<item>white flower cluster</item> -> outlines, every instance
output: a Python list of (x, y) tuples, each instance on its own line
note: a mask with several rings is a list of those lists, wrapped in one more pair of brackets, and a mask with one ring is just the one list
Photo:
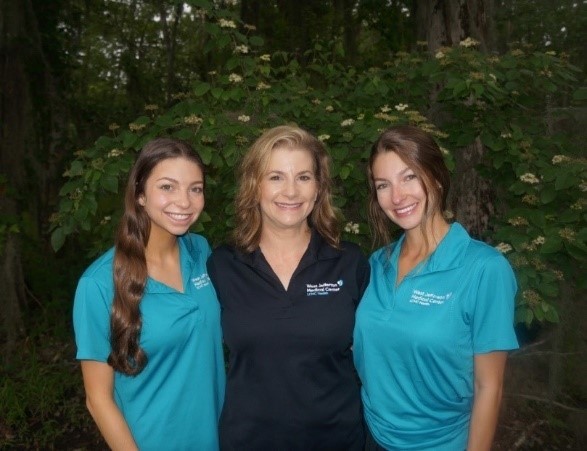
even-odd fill
[(382, 107), (380, 107), (380, 111), (383, 113), (387, 113), (387, 112), (391, 111), (391, 108), (386, 104)]
[(101, 225), (104, 225), (111, 221), (111, 216), (104, 216), (102, 220), (100, 222)]
[(555, 155), (552, 159), (552, 164), (554, 165), (570, 161), (570, 159), (568, 156), (564, 155)]
[(264, 90), (272, 88), (270, 87), (272, 86), (261, 81), (257, 84), (256, 89), (257, 90)]
[(114, 158), (123, 155), (124, 152), (122, 150), (115, 148), (111, 150), (110, 151), (107, 155), (108, 158)]
[(445, 57), (445, 53), (439, 50), (435, 55), (436, 60), (437, 59), (441, 59)]
[(522, 182), (530, 184), (538, 184), (540, 181), (534, 174), (530, 173), (523, 173), (519, 178)]
[(229, 76), (229, 81), (236, 84), (242, 82), (243, 80), (242, 76), (239, 75), (235, 73), (231, 73)]
[(245, 123), (250, 121), (250, 116), (246, 115), (239, 115), (238, 118), (238, 120)]
[(512, 246), (511, 245), (507, 243), (501, 242), (494, 248), (498, 250), (498, 251), (504, 254), (505, 254), (513, 250)]
[(355, 120), (351, 118), (343, 120), (340, 124), (343, 127), (345, 127), (353, 125), (355, 122)]
[(348, 222), (345, 226), (344, 231), (348, 233), (357, 234), (359, 234), (359, 225), (358, 223)]
[(264, 54), (259, 57), (260, 60), (266, 62), (270, 62), (271, 60), (271, 56), (268, 54)]
[(237, 45), (235, 48), (234, 52), (236, 53), (247, 54), (249, 53), (249, 49), (248, 46), (244, 45)]
[(202, 123), (202, 118), (194, 114), (184, 117), (183, 122), (188, 125), (198, 125)]
[(401, 103), (396, 105), (395, 106), (394, 108), (398, 111), (403, 111), (407, 109), (409, 105)]
[(467, 37), (467, 38), (459, 43), (460, 46), (468, 48), (468, 47), (472, 47), (476, 46), (480, 44), (480, 42), (473, 39), (469, 37)]
[(136, 132), (141, 130), (145, 128), (145, 124), (141, 124), (131, 123), (129, 125), (129, 129), (132, 131)]
[(236, 23), (235, 25), (234, 21), (231, 20), (221, 19), (223, 18), (219, 19), (219, 23), (220, 27), (225, 28), (229, 28), (236, 29)]
[(535, 246), (541, 245), (545, 243), (545, 237), (541, 236), (539, 236), (532, 240), (532, 244)]
[(328, 141), (326, 140), (330, 139), (330, 135), (326, 134), (322, 134), (318, 136), (318, 139), (323, 142)]
[(331, 105), (329, 105), (325, 107), (325, 111), (330, 112), (334, 111), (334, 107)]

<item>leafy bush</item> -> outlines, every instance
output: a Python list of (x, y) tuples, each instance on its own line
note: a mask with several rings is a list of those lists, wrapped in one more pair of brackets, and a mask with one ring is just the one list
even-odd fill
[[(58, 210), (53, 217), (52, 244), (57, 251), (71, 233), (82, 233), (92, 256), (110, 246), (121, 207), (121, 185), (139, 149), (149, 140), (162, 134), (190, 140), (208, 166), (206, 208), (195, 228), (215, 243), (223, 242), (233, 225), (234, 169), (245, 150), (266, 128), (285, 123), (296, 123), (314, 133), (326, 144), (333, 158), (333, 174), (337, 188), (335, 201), (344, 214), (345, 237), (368, 247), (370, 240), (364, 207), (368, 192), (364, 165), (372, 143), (381, 130), (392, 124), (415, 124), (434, 134), (445, 151), (447, 162), (452, 169), (466, 147), (480, 141), (486, 154), (479, 173), (492, 182), (500, 204), (487, 239), (505, 253), (516, 269), (520, 285), (516, 317), (518, 322), (557, 321), (556, 303), (560, 283), (570, 283), (578, 273), (578, 262), (587, 258), (587, 198), (587, 161), (569, 147), (565, 137), (553, 134), (549, 127), (549, 106), (561, 98), (574, 95), (577, 102), (585, 100), (584, 90), (573, 93), (577, 72), (563, 57), (519, 47), (501, 56), (489, 56), (476, 50), (476, 43), (469, 38), (454, 48), (444, 48), (432, 57), (422, 50), (396, 54), (394, 60), (366, 70), (342, 66), (339, 61), (340, 47), (332, 43), (317, 43), (304, 57), (310, 63), (302, 68), (294, 56), (281, 52), (264, 54), (263, 42), (226, 10), (206, 9), (207, 52), (212, 56), (225, 55), (224, 63), (208, 73), (207, 78), (196, 81), (189, 92), (177, 93), (174, 105), (160, 113), (158, 105), (146, 105), (144, 113), (125, 128), (115, 124), (89, 148), (77, 152), (65, 176)], [(200, 0), (195, 5), (204, 8), (210, 3)]]

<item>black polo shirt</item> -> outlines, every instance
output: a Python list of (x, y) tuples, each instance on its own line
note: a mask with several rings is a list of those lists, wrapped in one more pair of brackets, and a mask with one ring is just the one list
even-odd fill
[(220, 448), (224, 450), (361, 450), (364, 442), (360, 389), (354, 368), (351, 349), (355, 310), (368, 283), (370, 270), (368, 262), (357, 245), (343, 241), (340, 251), (328, 245), (318, 233), (313, 232), (309, 246), (296, 269), (286, 291), (259, 249), (248, 255), (225, 245), (215, 250), (208, 261), (208, 271), (217, 292), (222, 308), (222, 324), (225, 342), (230, 352), (225, 401), (220, 420)]

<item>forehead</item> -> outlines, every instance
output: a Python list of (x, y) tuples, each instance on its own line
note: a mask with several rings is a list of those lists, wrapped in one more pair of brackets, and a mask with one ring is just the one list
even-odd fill
[(271, 150), (267, 163), (267, 171), (278, 170), (284, 170), (293, 167), (299, 170), (314, 170), (314, 163), (312, 153), (307, 149), (300, 147), (278, 146)]
[(184, 157), (176, 157), (174, 158), (167, 158), (157, 163), (153, 168), (149, 177), (149, 179), (159, 177), (164, 177), (168, 176), (174, 178), (179, 177), (179, 178), (202, 179), (203, 174), (201, 168), (193, 161)]
[(380, 176), (383, 177), (392, 174), (398, 174), (410, 168), (407, 163), (403, 161), (401, 157), (395, 151), (381, 152), (376, 156), (373, 162), (372, 169), (373, 176), (376, 178)]

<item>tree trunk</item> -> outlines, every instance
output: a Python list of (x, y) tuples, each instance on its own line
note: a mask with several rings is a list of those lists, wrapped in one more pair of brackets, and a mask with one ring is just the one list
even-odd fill
[[(480, 50), (488, 50), (493, 44), (493, 29), (492, 22), (493, 0), (429, 0), (414, 2), (418, 39), (427, 41), (429, 52), (434, 54), (442, 46), (457, 46), (465, 38), (470, 37), (480, 42)], [(449, 206), (458, 221), (475, 237), (482, 237), (487, 230), (494, 208), (491, 184), (479, 175), (475, 167), (484, 160), (485, 148), (478, 137), (468, 146), (461, 149), (453, 149), (455, 153), (456, 167), (452, 183), (452, 188), (449, 198)], [(431, 120), (442, 125), (443, 118), (437, 117), (434, 100), (436, 93), (432, 92), (431, 97), (431, 107), (429, 114)]]
[(465, 38), (470, 37), (480, 42), (480, 48), (484, 51), (494, 50), (493, 9), (493, 0), (427, 0), (414, 2), (417, 27), (417, 35), (419, 40), (427, 41), (429, 51), (434, 53), (442, 46), (450, 47), (456, 45)]
[[(30, 216), (42, 222), (39, 204), (47, 194), (50, 175), (55, 169), (54, 146), (56, 141), (53, 106), (55, 97), (49, 66), (44, 56), (39, 29), (31, 0), (0, 0), (0, 224), (17, 224), (23, 212), (28, 212)], [(21, 234), (6, 231), (0, 234), (0, 332), (0, 345), (4, 359), (8, 359), (14, 350), (17, 340), (23, 332), (22, 309), (26, 302), (22, 255), (20, 249)], [(44, 165), (39, 162), (38, 155), (42, 152), (46, 156)]]
[[(24, 35), (29, 17), (25, 8), (26, 2), (16, 2), (9, 0), (0, 0), (0, 84), (2, 88), (0, 92), (0, 170), (8, 188), (0, 193), (0, 221), (7, 222), (9, 217), (16, 218), (18, 214), (17, 201), (12, 196), (21, 194), (25, 179), (24, 163), (34, 132), (30, 119), (33, 114), (23, 57), (27, 52), (23, 47), (27, 42)], [(8, 231), (2, 235), (0, 254), (0, 288), (3, 294), (0, 298), (0, 344), (2, 348), (2, 356), (6, 359), (11, 355), (22, 329), (21, 307), (24, 302), (24, 281), (22, 275), (22, 265), (19, 247), (18, 236)]]

